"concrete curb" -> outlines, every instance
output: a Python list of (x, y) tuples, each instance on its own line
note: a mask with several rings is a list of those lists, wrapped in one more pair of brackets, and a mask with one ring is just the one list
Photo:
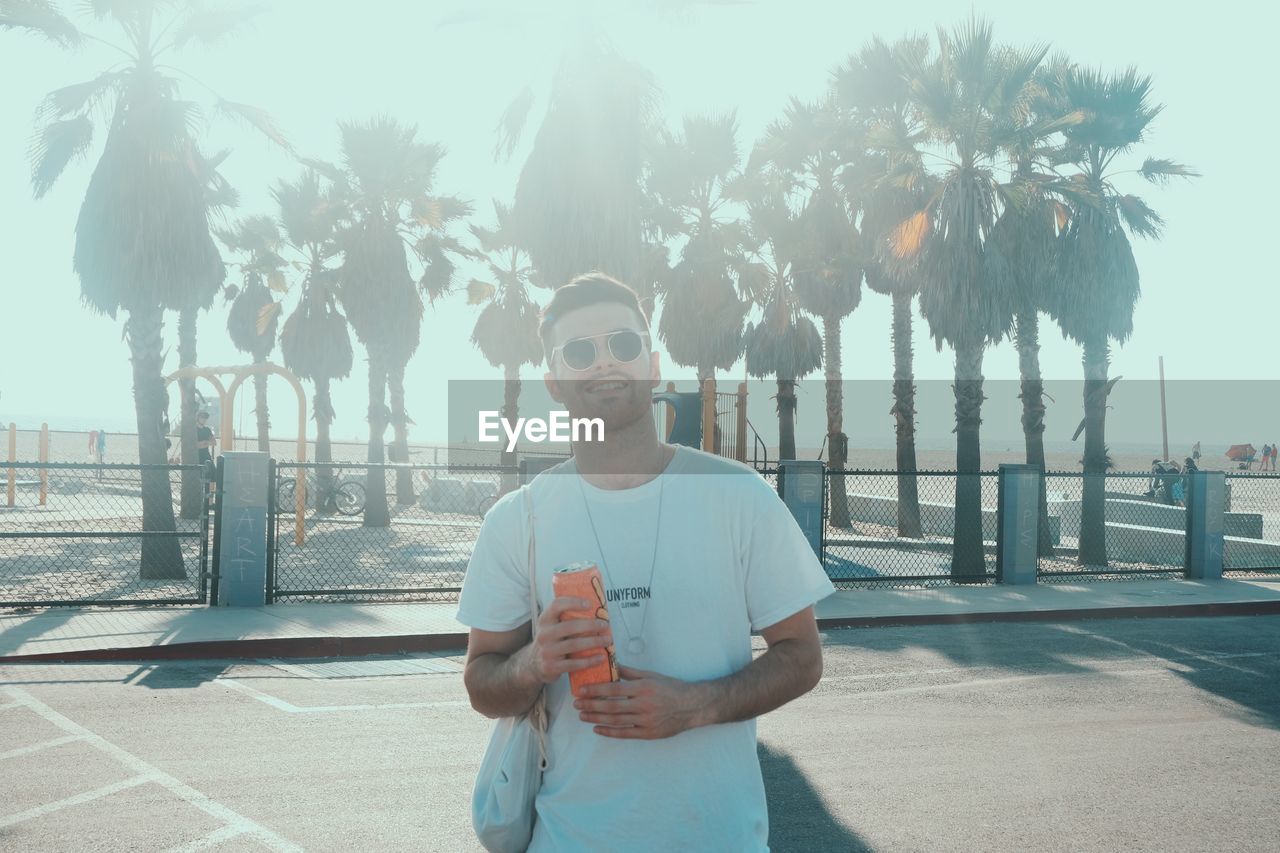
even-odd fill
[[(0, 664), (159, 661), (168, 660), (351, 657), (465, 650), (467, 643), (467, 633), (449, 633), (338, 637), (331, 636), (218, 640), (133, 647), (93, 649), (0, 657)], [(1132, 618), (1169, 618), (1280, 615), (1280, 600), (1026, 611), (937, 614), (908, 614), (884, 616), (818, 618), (818, 630), (903, 626), (1011, 622), (1042, 622)]]

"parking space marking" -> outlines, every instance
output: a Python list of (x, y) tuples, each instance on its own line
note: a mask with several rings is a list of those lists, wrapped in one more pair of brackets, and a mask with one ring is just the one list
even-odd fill
[(203, 837), (188, 843), (170, 848), (166, 853), (191, 853), (212, 848), (226, 841), (244, 834), (245, 829), (229, 825), (215, 830)]
[(80, 735), (68, 735), (63, 737), (35, 744), (30, 746), (14, 749), (0, 754), (0, 760), (3, 760), (37, 752), (46, 749), (77, 741), (84, 740)]
[(216, 679), (216, 683), (225, 685), (243, 693), (269, 706), (286, 713), (296, 714), (354, 712), (361, 711), (458, 708), (463, 707), (470, 709), (471, 705), (468, 700), (442, 700), (427, 702), (409, 703), (359, 704), (298, 707), (287, 701), (230, 678), (221, 677)]
[(157, 780), (150, 775), (139, 775), (96, 789), (53, 802), (34, 807), (22, 812), (0, 818), (0, 828), (6, 828), (28, 820), (59, 811), (64, 808), (82, 804), (134, 787)]
[(301, 853), (303, 848), (204, 794), (66, 717), (43, 703), (20, 687), (2, 687), (3, 691), (12, 699), (30, 709), (46, 720), (69, 734), (76, 735), (101, 751), (111, 756), (139, 775), (132, 778), (155, 783), (192, 806), (216, 818), (246, 834), (273, 850)]

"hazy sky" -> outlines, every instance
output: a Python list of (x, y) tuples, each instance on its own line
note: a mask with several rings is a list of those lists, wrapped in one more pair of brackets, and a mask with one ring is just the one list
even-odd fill
[[(492, 198), (510, 200), (518, 170), (541, 116), (556, 60), (586, 14), (592, 14), (622, 53), (651, 69), (661, 87), (663, 112), (670, 125), (686, 112), (737, 110), (744, 151), (793, 95), (813, 99), (825, 89), (830, 71), (875, 33), (887, 39), (960, 22), (963, 4), (936, 2), (862, 4), (792, 0), (716, 3), (673, 13), (678, 2), (492, 2), (438, 3), (384, 0), (348, 4), (274, 0), (250, 31), (220, 47), (190, 50), (171, 61), (226, 97), (270, 110), (305, 156), (336, 157), (336, 121), (386, 113), (420, 126), (420, 138), (447, 146), (436, 189), (474, 200), (478, 222), (489, 224)], [(1162, 354), (1169, 377), (1201, 380), (1278, 378), (1273, 218), (1264, 212), (1280, 188), (1275, 170), (1259, 163), (1269, 116), (1278, 15), (1273, 4), (1249, 3), (1190, 13), (1172, 12), (1167, 4), (1081, 1), (1066, 8), (1016, 2), (976, 2), (972, 8), (995, 21), (997, 39), (1019, 43), (1046, 41), (1079, 62), (1116, 70), (1132, 64), (1154, 77), (1155, 99), (1167, 105), (1133, 167), (1147, 154), (1189, 163), (1204, 177), (1159, 188), (1130, 175), (1127, 185), (1168, 221), (1163, 241), (1134, 241), (1143, 284), (1132, 341), (1114, 351), (1112, 376), (1153, 379)], [(0, 292), (0, 417), (32, 428), (45, 419), (54, 427), (133, 430), (130, 367), (121, 324), (84, 309), (71, 263), (75, 219), (102, 141), (40, 202), (32, 201), (26, 155), (37, 104), (51, 89), (89, 79), (114, 61), (110, 50), (93, 44), (72, 55), (35, 38), (0, 33), (0, 199), (0, 234), (5, 235)], [(496, 377), (468, 340), (478, 310), (457, 294), (428, 307), (420, 348), (406, 375), (413, 441), (443, 440), (447, 380)], [(210, 126), (204, 149), (234, 148), (222, 171), (242, 193), (241, 215), (270, 211), (269, 187), (301, 168), (250, 130), (219, 119)], [(844, 324), (844, 370), (850, 380), (890, 376), (889, 299), (864, 290), (863, 304)], [(538, 97), (523, 146), (509, 162), (493, 162), (494, 126), (506, 105), (527, 84)], [(353, 376), (335, 386), (335, 438), (365, 438), (366, 375), (359, 345)], [(245, 363), (225, 336), (226, 308), (220, 300), (199, 322), (201, 365)], [(1042, 325), (1042, 367), (1050, 380), (1080, 376), (1079, 351), (1046, 319)], [(937, 353), (918, 321), (916, 371), (922, 379), (946, 380), (953, 372), (950, 352)], [(270, 393), (275, 433), (292, 436), (294, 405), (286, 385), (277, 381)], [(1007, 342), (987, 352), (985, 374), (994, 379), (1017, 378), (1017, 355)], [(1050, 427), (1050, 438), (1069, 438), (1080, 412), (1076, 406)], [(176, 368), (175, 317), (166, 320), (167, 369)], [(184, 96), (208, 103), (207, 91), (192, 83)], [(692, 372), (664, 362), (669, 378), (690, 378)], [(251, 433), (251, 393), (238, 406)], [(773, 386), (752, 381), (752, 392), (768, 396)], [(883, 417), (884, 441), (892, 441), (891, 423)], [(815, 393), (801, 407), (821, 407)]]

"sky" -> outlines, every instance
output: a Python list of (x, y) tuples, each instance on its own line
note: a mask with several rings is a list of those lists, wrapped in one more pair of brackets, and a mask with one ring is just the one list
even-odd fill
[[(492, 199), (510, 201), (518, 172), (539, 121), (557, 59), (587, 19), (603, 29), (623, 55), (649, 68), (662, 90), (662, 116), (673, 128), (685, 113), (736, 110), (744, 152), (794, 95), (808, 100), (822, 95), (832, 70), (875, 34), (887, 39), (960, 23), (967, 14), (961, 3), (863, 4), (801, 0), (708, 3), (690, 7), (676, 0), (641, 2), (313, 2), (273, 0), (249, 30), (221, 46), (188, 50), (169, 60), (189, 74), (184, 96), (209, 104), (208, 91), (269, 110), (303, 156), (337, 158), (337, 121), (387, 114), (419, 127), (420, 137), (446, 146), (435, 189), (472, 200), (479, 224), (492, 224)], [(1119, 185), (1144, 197), (1168, 222), (1161, 241), (1133, 239), (1142, 287), (1131, 341), (1114, 349), (1111, 375), (1146, 381), (1157, 377), (1159, 356), (1186, 399), (1170, 399), (1215, 440), (1231, 441), (1242, 427), (1232, 409), (1233, 397), (1279, 396), (1273, 225), (1264, 208), (1280, 189), (1276, 170), (1258, 166), (1273, 78), (1274, 37), (1280, 17), (1274, 4), (1248, 3), (1174, 14), (1166, 4), (1081, 1), (1064, 8), (1018, 2), (974, 2), (971, 9), (994, 22), (997, 40), (1020, 44), (1047, 42), (1079, 63), (1116, 71), (1132, 64), (1154, 79), (1154, 98), (1166, 106), (1130, 167), (1149, 155), (1190, 164), (1203, 177), (1161, 188), (1128, 174)], [(23, 427), (134, 429), (130, 366), (121, 323), (84, 308), (71, 262), (76, 215), (104, 133), (86, 158), (72, 165), (44, 200), (32, 200), (27, 154), (36, 107), (48, 90), (89, 79), (115, 61), (109, 49), (93, 43), (73, 54), (22, 33), (0, 32), (0, 233), (5, 236), (0, 292), (0, 418)], [(468, 340), (478, 312), (461, 293), (428, 305), (420, 348), (405, 373), (413, 442), (444, 442), (448, 381), (497, 378)], [(270, 212), (269, 188), (302, 167), (245, 126), (220, 119), (208, 123), (203, 149), (233, 149), (221, 171), (242, 194), (241, 215)], [(880, 381), (891, 375), (890, 300), (864, 289), (862, 304), (843, 324), (845, 377)], [(335, 439), (367, 438), (365, 356), (357, 344), (354, 373), (334, 386)], [(493, 159), (498, 116), (527, 84), (537, 97), (523, 144), (508, 162)], [(225, 334), (227, 309), (221, 299), (199, 318), (200, 364), (244, 364)], [(1041, 365), (1049, 381), (1080, 377), (1080, 351), (1043, 319)], [(952, 354), (936, 350), (917, 314), (916, 374), (943, 386), (953, 373)], [(1017, 393), (1017, 356), (1008, 342), (988, 350), (983, 371), (1003, 395)], [(272, 382), (273, 435), (294, 436), (296, 404), (285, 382)], [(887, 414), (850, 440), (868, 447), (893, 442)], [(1190, 390), (1237, 379), (1218, 407), (1196, 405)], [(1068, 440), (1080, 417), (1075, 404), (1050, 422), (1048, 440)], [(176, 368), (176, 316), (166, 318), (167, 371)], [(237, 422), (252, 433), (252, 392), (237, 404)], [(693, 372), (664, 360), (664, 379), (690, 380)], [(823, 398), (816, 388), (800, 404), (820, 415)], [(1275, 408), (1252, 417), (1274, 432)], [(752, 380), (750, 392), (764, 399), (774, 386)], [(77, 16), (92, 33), (114, 36), (107, 27)], [(865, 407), (878, 415), (889, 404), (874, 398)], [(297, 289), (284, 297), (286, 312), (296, 304)], [(734, 384), (743, 377), (741, 362), (728, 375)], [(525, 379), (540, 379), (541, 367), (525, 369)], [(1015, 421), (997, 428), (1016, 435)]]

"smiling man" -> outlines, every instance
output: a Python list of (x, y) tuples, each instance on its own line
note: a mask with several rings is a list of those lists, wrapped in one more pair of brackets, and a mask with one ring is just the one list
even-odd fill
[[(834, 590), (808, 543), (778, 496), (754, 470), (717, 456), (658, 441), (650, 397), (661, 378), (646, 319), (633, 289), (596, 272), (559, 288), (544, 312), (540, 332), (547, 357), (546, 387), (573, 417), (603, 419), (604, 440), (573, 442), (574, 457), (500, 500), (485, 517), (464, 581), (458, 619), (471, 628), (465, 682), (473, 707), (489, 717), (522, 715), (547, 690), (549, 763), (536, 804), (537, 816), (531, 850), (767, 850), (767, 814), (753, 719), (809, 691), (820, 680), (823, 658), (812, 606)], [(587, 609), (589, 601), (552, 596), (552, 569), (579, 561), (593, 561), (602, 573), (610, 619), (562, 619), (566, 611)], [(567, 673), (598, 661), (614, 643), (622, 680), (571, 693)], [(541, 611), (537, 639), (532, 642), (527, 551), (529, 520), (521, 497), (529, 489), (536, 528), (536, 583)], [(760, 632), (769, 648), (753, 661), (751, 632)], [(569, 657), (586, 650), (594, 657)]]

